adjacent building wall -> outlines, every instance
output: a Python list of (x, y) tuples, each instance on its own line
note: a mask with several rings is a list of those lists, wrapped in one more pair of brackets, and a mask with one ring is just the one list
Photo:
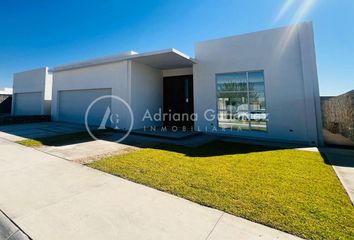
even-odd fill
[(50, 113), (52, 84), (52, 74), (48, 72), (48, 67), (43, 67), (45, 68), (41, 68), (14, 74), (13, 85), (12, 115), (49, 115)]
[[(199, 117), (195, 125), (196, 130), (244, 137), (286, 141), (304, 143), (312, 145), (322, 144), (322, 137), (319, 133), (321, 128), (319, 96), (312, 26), (310, 22), (291, 27), (275, 29), (198, 43), (196, 45), (196, 63), (194, 67), (194, 108)], [(207, 108), (217, 112), (216, 80), (215, 75), (219, 73), (231, 73), (264, 69), (266, 104), (268, 114), (269, 112), (268, 132), (248, 131), (222, 131), (217, 128), (217, 118), (213, 121), (207, 121), (203, 116)]]
[(325, 98), (321, 98), (322, 111), (323, 127), (333, 133), (339, 133), (344, 136), (354, 141), (354, 90), (336, 97)]

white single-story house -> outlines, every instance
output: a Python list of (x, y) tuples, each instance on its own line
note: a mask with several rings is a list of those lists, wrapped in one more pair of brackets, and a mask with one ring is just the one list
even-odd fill
[[(108, 95), (118, 96), (130, 106), (134, 118), (133, 129), (138, 129), (154, 126), (172, 126), (192, 128), (196, 131), (263, 140), (295, 142), (310, 145), (322, 145), (322, 128), (314, 40), (312, 23), (305, 22), (297, 25), (224, 38), (196, 43), (194, 59), (174, 49), (168, 49), (145, 53), (128, 52), (114, 56), (54, 67), (50, 71), (53, 75), (51, 114), (53, 121), (84, 123), (86, 110), (93, 105), (87, 120), (92, 124), (100, 125), (109, 107), (110, 113), (118, 113), (116, 124), (121, 129), (129, 129), (131, 121), (131, 116), (126, 106), (115, 99), (106, 98), (91, 104), (97, 98)], [(14, 93), (39, 92), (41, 90), (22, 91), (26, 74), (15, 74), (14, 85)], [(23, 102), (15, 98), (14, 103), (17, 108), (24, 111), (19, 104)], [(188, 116), (174, 118), (173, 114)], [(46, 80), (47, 70), (41, 78)], [(163, 117), (156, 117), (161, 112)], [(46, 88), (42, 84), (40, 89)], [(35, 98), (29, 94), (28, 98)]]
[(16, 116), (29, 115), (50, 115), (52, 92), (52, 73), (48, 72), (48, 67), (45, 67), (37, 69), (16, 73), (14, 74), (13, 83), (12, 115)]

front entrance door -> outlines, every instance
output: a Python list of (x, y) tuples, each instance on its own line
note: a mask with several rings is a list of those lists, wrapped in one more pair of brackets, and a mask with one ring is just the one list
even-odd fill
[(193, 75), (186, 75), (184, 76), (164, 77), (163, 82), (163, 107), (165, 116), (164, 121), (164, 126), (188, 127), (189, 128), (193, 126), (193, 122), (191, 118), (191, 114), (193, 113)]

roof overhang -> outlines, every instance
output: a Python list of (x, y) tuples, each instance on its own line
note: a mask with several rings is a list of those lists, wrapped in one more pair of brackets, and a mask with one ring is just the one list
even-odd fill
[(190, 57), (175, 49), (171, 48), (162, 50), (144, 53), (139, 54), (134, 52), (129, 52), (129, 54), (121, 55), (117, 55), (109, 57), (101, 58), (70, 64), (58, 66), (49, 71), (54, 72), (64, 71), (81, 68), (112, 63), (122, 61), (129, 60), (147, 65), (157, 69), (163, 70), (170, 69), (181, 68), (192, 67), (195, 62)]
[(132, 61), (140, 63), (162, 70), (179, 68), (183, 68), (192, 67), (195, 62), (188, 56), (175, 49), (166, 49), (164, 50), (158, 51), (144, 54), (140, 54), (134, 55), (131, 59)]

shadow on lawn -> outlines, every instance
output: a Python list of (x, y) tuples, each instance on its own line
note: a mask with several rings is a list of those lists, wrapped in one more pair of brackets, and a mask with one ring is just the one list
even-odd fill
[[(81, 132), (71, 133), (60, 135), (44, 137), (37, 138), (33, 138), (33, 140), (39, 142), (43, 145), (48, 146), (62, 146), (81, 143), (93, 141), (93, 139), (86, 130)], [(95, 135), (102, 137), (107, 134), (109, 134), (109, 130), (101, 130), (103, 131), (99, 131), (95, 132)], [(25, 142), (28, 140), (24, 140)]]
[[(218, 140), (214, 140), (196, 147), (191, 147), (183, 146), (187, 143), (190, 143), (206, 136), (201, 135), (193, 136), (187, 138), (170, 140), (170, 139), (147, 136), (142, 136), (138, 134), (130, 134), (127, 138), (119, 143), (142, 148), (152, 148), (160, 150), (164, 150), (174, 152), (181, 153), (191, 157), (205, 157), (226, 155), (235, 154), (244, 154), (254, 152), (258, 152), (271, 151), (286, 148), (279, 148), (263, 146)], [(92, 137), (86, 132), (80, 132), (76, 133), (73, 133), (56, 136), (52, 136), (32, 139), (43, 145), (48, 146), (62, 146), (87, 142), (93, 141)], [(94, 131), (95, 136), (101, 140), (114, 141), (124, 135), (124, 132), (107, 129), (107, 130)]]
[(190, 157), (207, 157), (227, 155), (238, 154), (243, 154), (268, 151), (281, 150), (282, 148), (269, 147), (256, 145), (239, 143), (233, 142), (228, 142), (220, 140), (216, 140), (200, 146), (196, 147), (187, 147), (178, 145), (162, 144), (152, 147), (150, 147), (159, 150), (164, 150), (183, 154)]
[(354, 168), (354, 151), (345, 149), (335, 148), (327, 149), (329, 148), (320, 148), (319, 150), (321, 155), (324, 160), (325, 163), (329, 165), (335, 166), (346, 167)]

